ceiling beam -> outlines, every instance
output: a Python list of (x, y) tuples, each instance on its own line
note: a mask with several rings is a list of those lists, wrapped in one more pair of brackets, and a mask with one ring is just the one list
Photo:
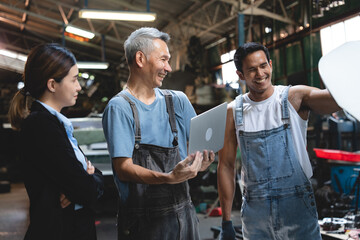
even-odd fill
[[(184, 22), (190, 20), (192, 16), (202, 9), (203, 9), (217, 1), (218, 0), (212, 0), (208, 1), (204, 4), (201, 3), (203, 2), (198, 1), (193, 4), (179, 15), (176, 19), (170, 21), (162, 30), (173, 29), (174, 29), (174, 26), (183, 24)], [(191, 12), (190, 13), (190, 14), (187, 13)]]
[(278, 0), (280, 4), (282, 11), (282, 12), (286, 19), (287, 17), (288, 19), (288, 16), (285, 8), (282, 0)]
[(286, 18), (280, 15), (276, 14), (273, 13), (263, 9), (257, 8), (249, 9), (249, 8), (241, 12), (240, 13), (248, 15), (255, 15), (268, 17), (279, 21), (294, 25), (296, 25), (296, 22), (288, 18)]
[[(240, 5), (242, 6), (240, 11), (238, 12), (240, 13), (248, 15), (259, 15), (267, 17), (283, 22), (294, 25), (296, 25), (296, 22), (295, 22), (286, 16), (285, 17), (268, 11), (258, 7), (265, 1), (263, 0), (259, 1), (256, 1), (253, 6), (251, 4), (247, 4), (243, 3)], [(220, 0), (220, 1), (237, 6), (239, 5), (239, 2), (235, 0)]]
[(67, 18), (65, 14), (61, 5), (58, 5), (58, 8), (64, 23), (67, 25), (69, 23)]
[[(59, 28), (62, 28), (63, 22), (62, 22), (58, 20), (35, 13), (32, 12), (27, 10), (17, 8), (6, 4), (0, 3), (0, 7), (6, 8), (20, 13), (25, 13), (30, 16), (32, 16), (39, 19), (55, 24), (59, 26)], [(123, 44), (123, 41), (107, 35), (105, 39), (116, 43)], [(98, 32), (94, 32), (95, 35), (99, 37), (101, 37), (102, 34)]]
[(217, 28), (223, 25), (236, 18), (237, 16), (238, 15), (234, 15), (232, 16), (231, 16), (225, 19), (220, 22), (217, 22), (219, 23), (213, 25), (207, 29), (197, 34), (198, 37), (200, 37), (206, 33), (212, 31), (212, 30)]

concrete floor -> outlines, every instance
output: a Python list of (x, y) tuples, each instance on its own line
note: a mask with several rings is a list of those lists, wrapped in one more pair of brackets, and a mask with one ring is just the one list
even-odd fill
[[(0, 240), (18, 240), (23, 239), (29, 221), (28, 218), (28, 206), (29, 206), (27, 194), (23, 184), (21, 183), (15, 183), (11, 185), (11, 193), (0, 193)], [(110, 199), (105, 199), (101, 204), (100, 208), (101, 210), (96, 219), (98, 240), (116, 239), (116, 219), (114, 213), (116, 204)], [(214, 240), (213, 233), (210, 229), (213, 226), (221, 226), (221, 217), (208, 217), (204, 214), (199, 213), (198, 216), (200, 223), (200, 232), (202, 240)], [(233, 212), (234, 224), (239, 224), (240, 220), (240, 213), (239, 210)]]

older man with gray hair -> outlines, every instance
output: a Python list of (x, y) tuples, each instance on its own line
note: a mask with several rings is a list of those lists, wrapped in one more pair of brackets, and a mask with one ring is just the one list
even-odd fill
[(206, 169), (214, 159), (214, 153), (206, 151), (187, 155), (187, 142), (189, 135), (190, 119), (196, 115), (194, 109), (184, 93), (178, 91), (160, 90), (163, 81), (167, 74), (172, 71), (169, 64), (170, 56), (167, 43), (170, 39), (169, 35), (154, 28), (140, 28), (132, 33), (124, 43), (126, 57), (130, 73), (127, 83), (127, 88), (111, 99), (104, 112), (103, 121), (104, 131), (112, 161), (115, 182), (120, 195), (118, 218), (118, 239), (150, 239), (163, 240), (184, 239), (200, 239), (197, 216), (189, 195), (189, 188), (187, 180), (196, 176), (198, 172)]

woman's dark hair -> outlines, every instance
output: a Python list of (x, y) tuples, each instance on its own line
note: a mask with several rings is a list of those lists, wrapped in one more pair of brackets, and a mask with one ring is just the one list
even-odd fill
[(29, 113), (29, 104), (27, 100), (29, 95), (30, 96), (35, 99), (39, 99), (43, 94), (47, 88), (47, 83), (49, 79), (53, 79), (57, 82), (61, 82), (63, 78), (67, 75), (71, 68), (76, 64), (76, 60), (73, 54), (67, 49), (55, 43), (50, 43), (46, 44), (42, 44), (35, 47), (31, 50), (28, 56), (23, 74), (24, 88), (18, 91), (13, 98), (9, 110), (9, 120), (14, 130), (20, 130), (22, 121), (26, 118)]
[(244, 58), (248, 55), (252, 53), (260, 50), (264, 51), (265, 54), (268, 61), (269, 62), (270, 61), (270, 57), (269, 52), (267, 48), (261, 44), (253, 42), (249, 42), (239, 47), (235, 53), (234, 58), (234, 62), (237, 70), (243, 73), (242, 67)]

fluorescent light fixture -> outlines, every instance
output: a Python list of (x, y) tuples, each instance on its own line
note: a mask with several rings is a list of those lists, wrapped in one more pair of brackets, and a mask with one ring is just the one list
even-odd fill
[(20, 60), (26, 62), (27, 58), (27, 56), (19, 53), (3, 49), (0, 49), (0, 55), (6, 56), (11, 58)]
[(109, 63), (105, 62), (77, 62), (77, 65), (79, 69), (107, 69), (109, 65)]
[(106, 10), (86, 9), (81, 9), (79, 12), (79, 18), (97, 19), (112, 20), (133, 21), (144, 21), (151, 22), (155, 20), (156, 18), (156, 13), (151, 12), (119, 11)]
[(85, 30), (70, 26), (67, 26), (65, 29), (65, 31), (76, 35), (84, 37), (90, 39), (94, 38), (95, 34), (91, 32)]

